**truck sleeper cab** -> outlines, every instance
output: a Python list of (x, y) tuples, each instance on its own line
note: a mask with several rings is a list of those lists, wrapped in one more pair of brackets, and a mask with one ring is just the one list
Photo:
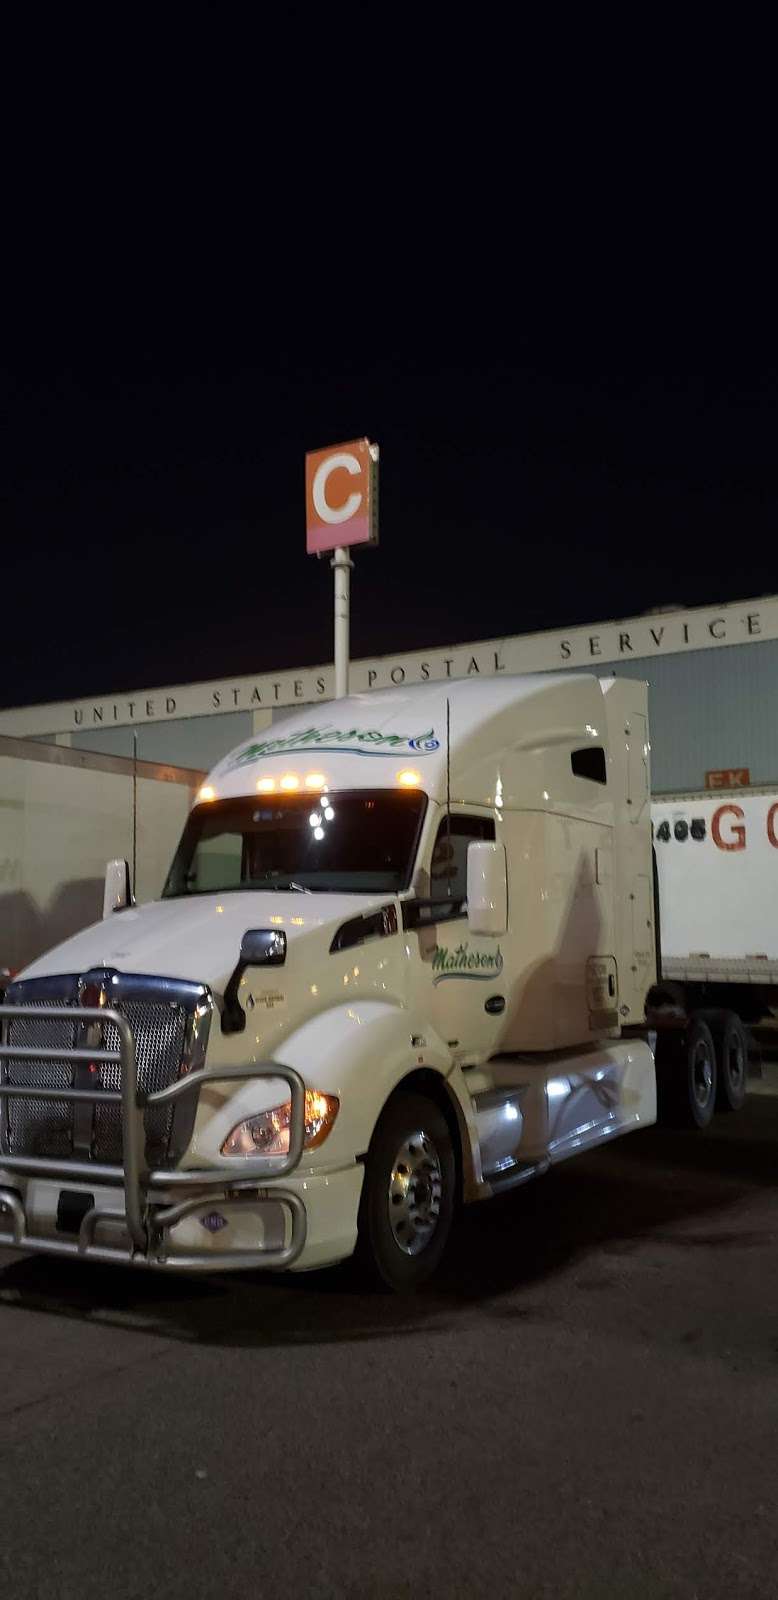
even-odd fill
[(543, 1172), (560, 1160), (656, 1119), (653, 1053), (638, 1031), (655, 969), (646, 690), (640, 683), (547, 675), (378, 692), (295, 713), (231, 753), (214, 769), (190, 814), (161, 898), (141, 908), (126, 904), (114, 870), (105, 919), (37, 961), (11, 983), (0, 1009), (0, 1224), (14, 1247), (176, 1270), (267, 1267), (303, 1270), (357, 1255), (376, 1278), (394, 1288), (412, 1287), (431, 1274), (442, 1255), (457, 1199), (477, 1201)]

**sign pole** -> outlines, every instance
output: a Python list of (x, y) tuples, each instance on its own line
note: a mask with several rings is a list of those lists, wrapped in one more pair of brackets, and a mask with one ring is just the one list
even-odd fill
[(305, 471), (306, 491), (306, 550), (317, 557), (332, 552), (331, 567), (334, 573), (334, 697), (339, 700), (349, 693), (350, 618), (350, 573), (353, 564), (348, 551), (352, 545), (378, 543), (378, 472), (379, 448), (365, 437), (344, 444), (306, 453)]
[(334, 639), (335, 699), (347, 697), (348, 690), (350, 638), (350, 571), (353, 565), (346, 547), (338, 546), (334, 551), (331, 566), (334, 572)]

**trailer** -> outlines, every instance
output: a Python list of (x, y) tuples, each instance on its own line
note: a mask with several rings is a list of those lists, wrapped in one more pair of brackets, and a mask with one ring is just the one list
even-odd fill
[(651, 807), (656, 875), (656, 923), (658, 938), (658, 981), (647, 997), (647, 1018), (658, 1030), (657, 1069), (665, 1110), (705, 1126), (714, 1109), (738, 1110), (745, 1098), (752, 1027), (773, 1022), (778, 1014), (778, 796), (775, 788), (741, 788), (726, 794), (707, 791), (656, 797)]
[(203, 777), (201, 772), (2, 736), (0, 740), (0, 990), (3, 986), (3, 969), (18, 971), (44, 952), (102, 916), (106, 859), (127, 859), (137, 899), (146, 900), (159, 895), (171, 855)]

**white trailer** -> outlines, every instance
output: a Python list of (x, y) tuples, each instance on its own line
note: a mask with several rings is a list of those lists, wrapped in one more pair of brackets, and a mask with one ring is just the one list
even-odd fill
[(699, 1091), (705, 1103), (698, 1116), (707, 1121), (711, 1096), (705, 1094), (705, 1076), (711, 1072), (711, 1049), (719, 1107), (738, 1110), (745, 1096), (750, 1027), (768, 1021), (778, 1013), (778, 792), (774, 789), (741, 789), (730, 793), (703, 792), (665, 796), (653, 800), (652, 816), (656, 870), (659, 981), (648, 996), (648, 1017), (663, 1030), (658, 1059), (660, 1082), (667, 1067), (668, 1099), (679, 1082), (679, 1055), (685, 1055), (691, 1076), (696, 1059)]
[(169, 860), (204, 774), (168, 766), (107, 756), (26, 740), (0, 737), (0, 985), (2, 969), (16, 970), (102, 915), (106, 859), (123, 857), (134, 866), (137, 899), (150, 900), (160, 893)]
[(778, 790), (742, 789), (727, 794), (706, 792), (665, 796), (655, 799), (652, 808), (661, 908), (661, 976), (687, 985), (704, 985), (707, 991), (724, 985), (754, 992), (749, 1008), (756, 1022), (763, 1013), (762, 1007), (775, 998), (778, 973)]
[[(375, 1275), (397, 1289), (419, 1284), (440, 1260), (457, 1200), (478, 1201), (547, 1171), (555, 1163), (656, 1120), (656, 1064), (645, 1031), (645, 995), (657, 986), (646, 685), (623, 680), (545, 674), (372, 693), (289, 716), (221, 761), (197, 795), (159, 901), (112, 914), (31, 964), (9, 988), (0, 1016), (0, 1205), (15, 1247), (178, 1271), (270, 1266), (304, 1270), (358, 1254)], [(668, 1029), (661, 1074), (675, 1110), (700, 1123), (712, 1113), (716, 1095), (716, 1045), (706, 1022), (707, 1078), (684, 1045), (689, 1023), (662, 1002), (655, 1023)]]

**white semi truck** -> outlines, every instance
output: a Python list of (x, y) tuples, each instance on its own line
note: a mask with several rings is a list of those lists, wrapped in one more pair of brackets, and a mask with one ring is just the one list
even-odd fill
[(223, 759), (198, 793), (159, 901), (128, 906), (122, 862), (109, 869), (106, 918), (31, 964), (7, 990), (2, 1023), (0, 1199), (7, 1243), (17, 1248), (176, 1270), (255, 1267), (308, 1269), (357, 1255), (379, 1280), (397, 1289), (417, 1285), (438, 1265), (458, 1200), (478, 1201), (544, 1172), (554, 1163), (656, 1120), (657, 1074), (645, 1022), (660, 1030), (659, 1088), (686, 1119), (704, 1125), (718, 1100), (735, 1107), (745, 1086), (716, 1006), (699, 1018), (685, 1010), (685, 989), (656, 983), (656, 888), (653, 867), (646, 687), (633, 681), (546, 675), (365, 694), (291, 716)]

